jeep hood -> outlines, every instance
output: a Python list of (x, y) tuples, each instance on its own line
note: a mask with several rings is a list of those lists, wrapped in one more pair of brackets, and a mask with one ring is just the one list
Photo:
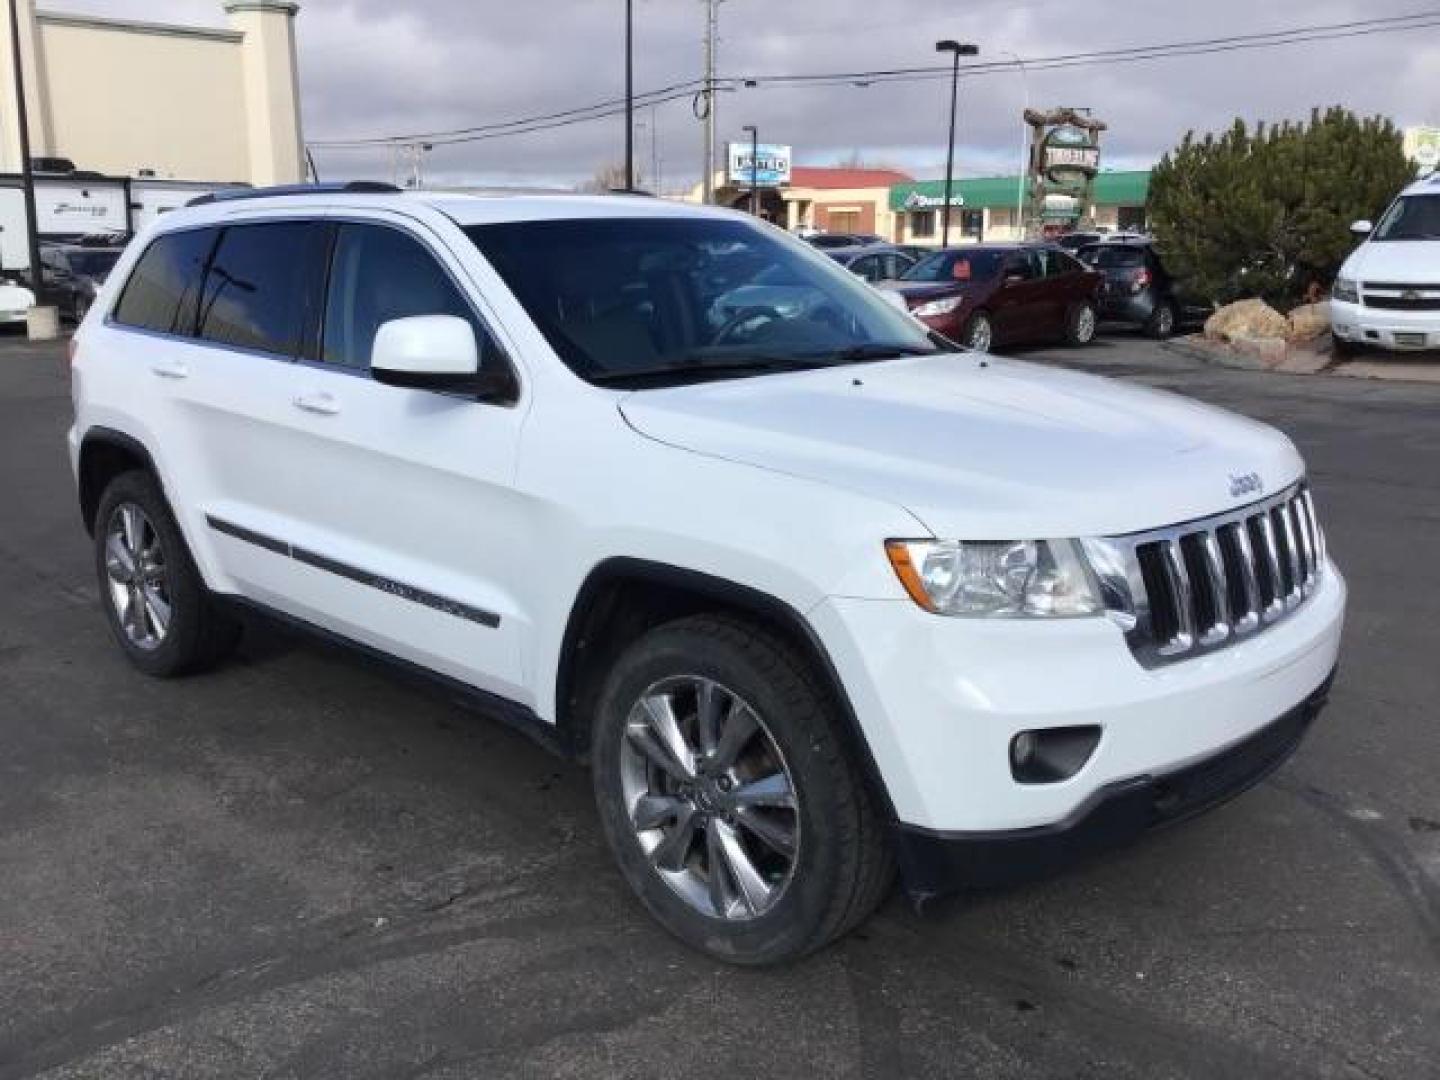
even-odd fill
[(618, 406), (627, 422), (641, 435), (676, 447), (849, 490), (904, 507), (938, 537), (994, 539), (1113, 535), (1153, 528), (1223, 511), (1258, 497), (1251, 491), (1232, 496), (1232, 478), (1257, 474), (1267, 494), (1299, 479), (1304, 467), (1290, 440), (1267, 426), (1180, 397), (1101, 378), (1024, 363), (964, 354), (948, 354), (629, 393)]
[(1372, 241), (1364, 243), (1347, 259), (1342, 272), (1345, 276), (1369, 282), (1400, 284), (1440, 285), (1440, 240), (1413, 240), (1409, 241)]

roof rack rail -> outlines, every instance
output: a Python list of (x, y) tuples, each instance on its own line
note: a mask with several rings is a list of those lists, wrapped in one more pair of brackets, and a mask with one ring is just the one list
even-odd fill
[(346, 182), (282, 185), (248, 188), (236, 188), (203, 194), (188, 201), (185, 205), (191, 207), (214, 203), (281, 196), (303, 196), (325, 194), (398, 194), (403, 190), (389, 183), (374, 181), (350, 181)]

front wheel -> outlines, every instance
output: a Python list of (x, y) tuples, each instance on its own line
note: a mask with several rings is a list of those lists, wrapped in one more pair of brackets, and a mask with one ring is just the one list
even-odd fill
[(841, 738), (829, 695), (795, 649), (759, 625), (721, 616), (696, 616), (659, 626), (632, 645), (611, 670), (596, 713), (592, 741), (593, 784), (605, 834), (626, 880), (652, 915), (682, 941), (721, 960), (750, 965), (780, 962), (807, 954), (853, 927), (879, 903), (893, 878), (893, 862), (873, 800)]
[(1082, 346), (1090, 344), (1095, 337), (1097, 322), (1097, 313), (1093, 305), (1088, 302), (1082, 302), (1071, 309), (1067, 317), (1065, 337), (1066, 344), (1072, 346)]
[(989, 316), (984, 312), (977, 312), (968, 319), (962, 331), (962, 344), (972, 350), (980, 352), (988, 352), (992, 349), (994, 339), (992, 323)]

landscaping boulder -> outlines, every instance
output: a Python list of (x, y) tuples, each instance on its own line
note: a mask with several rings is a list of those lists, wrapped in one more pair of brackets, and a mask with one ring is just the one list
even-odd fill
[(1236, 356), (1251, 361), (1241, 366), (1252, 366), (1267, 370), (1277, 369), (1283, 366), (1287, 357), (1287, 345), (1284, 338), (1238, 334), (1231, 337), (1228, 343)]
[(1328, 333), (1330, 329), (1330, 316), (1328, 300), (1296, 307), (1288, 315), (1289, 329), (1286, 337), (1293, 342), (1302, 342), (1311, 341)]
[(1240, 339), (1285, 339), (1290, 329), (1290, 324), (1285, 317), (1259, 298), (1239, 301), (1220, 308), (1205, 322), (1204, 335), (1207, 339), (1224, 342), (1230, 342)]

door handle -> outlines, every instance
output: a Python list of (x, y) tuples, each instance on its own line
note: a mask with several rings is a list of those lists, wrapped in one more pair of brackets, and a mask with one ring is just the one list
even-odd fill
[(296, 397), (293, 402), (296, 407), (305, 411), (321, 415), (334, 415), (340, 412), (339, 402), (330, 394), (325, 392), (316, 392)]
[(151, 372), (159, 377), (171, 379), (182, 379), (187, 377), (189, 373), (188, 365), (181, 361), (169, 360), (162, 360), (151, 365)]

